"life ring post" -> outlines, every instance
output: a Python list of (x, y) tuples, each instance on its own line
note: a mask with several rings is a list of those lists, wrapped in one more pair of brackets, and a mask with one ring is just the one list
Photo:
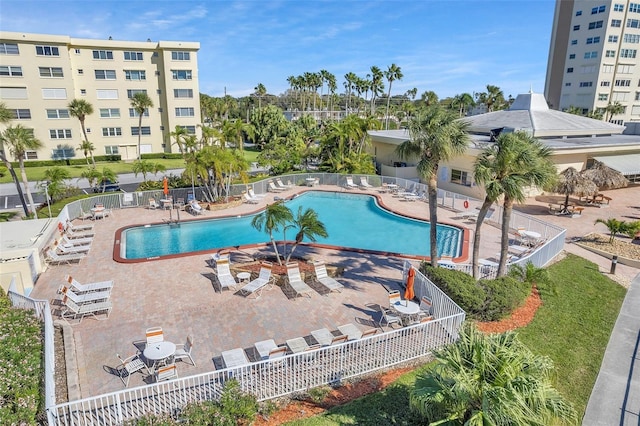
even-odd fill
[(468, 209), (469, 207), (469, 201), (467, 200), (465, 200), (463, 204), (465, 209)]

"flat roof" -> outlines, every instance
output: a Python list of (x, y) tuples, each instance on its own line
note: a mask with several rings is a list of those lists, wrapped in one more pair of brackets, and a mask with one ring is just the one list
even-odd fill
[(57, 225), (56, 219), (48, 219), (21, 220), (5, 222), (0, 222), (0, 234), (2, 237), (0, 240), (0, 258), (7, 259), (22, 256), (35, 249), (39, 249), (48, 243), (49, 237)]

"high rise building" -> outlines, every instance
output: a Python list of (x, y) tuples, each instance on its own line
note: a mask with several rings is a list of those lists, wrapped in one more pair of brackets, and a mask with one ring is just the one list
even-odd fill
[(581, 109), (584, 113), (591, 111), (603, 111), (610, 104), (620, 103), (624, 109), (622, 113), (613, 115), (605, 114), (605, 119), (618, 124), (633, 121), (640, 121), (640, 53), (640, 3), (634, 3), (627, 0), (556, 0), (545, 87), (545, 96), (552, 109), (564, 110), (574, 107)]
[(68, 104), (75, 99), (85, 100), (93, 106), (94, 112), (86, 117), (85, 124), (88, 139), (95, 148), (94, 155), (119, 154), (123, 160), (135, 160), (138, 156), (139, 116), (130, 104), (134, 93), (145, 92), (153, 102), (153, 107), (147, 109), (142, 118), (140, 148), (141, 154), (171, 152), (172, 140), (170, 134), (178, 126), (184, 127), (190, 135), (199, 133), (200, 116), (197, 55), (200, 45), (196, 42), (160, 41), (152, 42), (81, 39), (55, 35), (27, 34), (1, 31), (0, 36), (0, 99), (14, 114), (13, 125), (18, 124), (33, 130), (34, 136), (43, 143), (44, 149), (27, 153), (27, 160), (41, 160), (66, 158), (83, 155), (77, 149), (84, 139), (79, 120), (70, 115)]

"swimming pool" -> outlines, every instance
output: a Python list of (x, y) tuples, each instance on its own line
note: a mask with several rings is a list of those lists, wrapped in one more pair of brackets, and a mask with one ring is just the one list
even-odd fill
[[(299, 206), (314, 209), (318, 214), (318, 219), (324, 223), (329, 234), (327, 238), (318, 238), (317, 244), (339, 247), (416, 256), (429, 256), (430, 248), (429, 239), (430, 223), (398, 215), (382, 208), (375, 197), (368, 195), (310, 191), (285, 202), (295, 215)], [(120, 257), (127, 260), (155, 258), (193, 252), (209, 251), (228, 247), (254, 245), (270, 241), (268, 234), (256, 230), (250, 225), (254, 215), (182, 222), (178, 225), (165, 224), (138, 226), (123, 230), (120, 237)], [(462, 230), (457, 227), (438, 224), (438, 252), (440, 256), (459, 257), (462, 247)], [(287, 239), (292, 240), (297, 230), (291, 228), (287, 234)], [(274, 234), (275, 240), (283, 240), (285, 235), (281, 232)]]

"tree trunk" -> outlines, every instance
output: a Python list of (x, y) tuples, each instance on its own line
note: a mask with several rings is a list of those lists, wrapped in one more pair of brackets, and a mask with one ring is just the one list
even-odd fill
[(3, 151), (0, 150), (0, 158), (3, 162), (9, 171), (16, 186), (18, 193), (23, 209), (25, 216), (28, 216), (29, 212), (21, 186), (17, 176), (14, 169), (11, 164), (6, 158)]
[(480, 245), (481, 235), (481, 226), (486, 215), (492, 203), (491, 199), (485, 198), (477, 217), (475, 230), (474, 235), (473, 246), (472, 263), (473, 277), (477, 279), (479, 278), (479, 269), (478, 265)]
[(277, 261), (279, 265), (282, 265), (282, 263), (277, 246), (277, 245), (272, 235), (270, 235), (271, 240), (274, 251), (275, 252)]
[(429, 212), (430, 220), (430, 258), (431, 266), (437, 267), (438, 256), (437, 249), (437, 168), (429, 178), (428, 185)]
[(507, 197), (505, 197), (503, 206), (502, 225), (501, 244), (500, 259), (497, 274), (498, 277), (506, 275), (506, 266), (508, 257), (509, 239), (510, 220), (513, 203), (513, 201)]
[(21, 174), (22, 180), (25, 187), (25, 190), (29, 204), (33, 210), (34, 218), (36, 219), (38, 218), (33, 199), (29, 186), (25, 168), (24, 167), (24, 160), (21, 156), (19, 159), (19, 163)]
[(139, 112), (139, 116), (138, 135), (138, 160), (141, 160), (141, 126), (142, 116), (144, 112), (140, 113)]
[(388, 130), (389, 122), (389, 115), (390, 99), (390, 95), (392, 82), (390, 80), (389, 85), (388, 94), (387, 98), (386, 115), (386, 123), (385, 130)]

